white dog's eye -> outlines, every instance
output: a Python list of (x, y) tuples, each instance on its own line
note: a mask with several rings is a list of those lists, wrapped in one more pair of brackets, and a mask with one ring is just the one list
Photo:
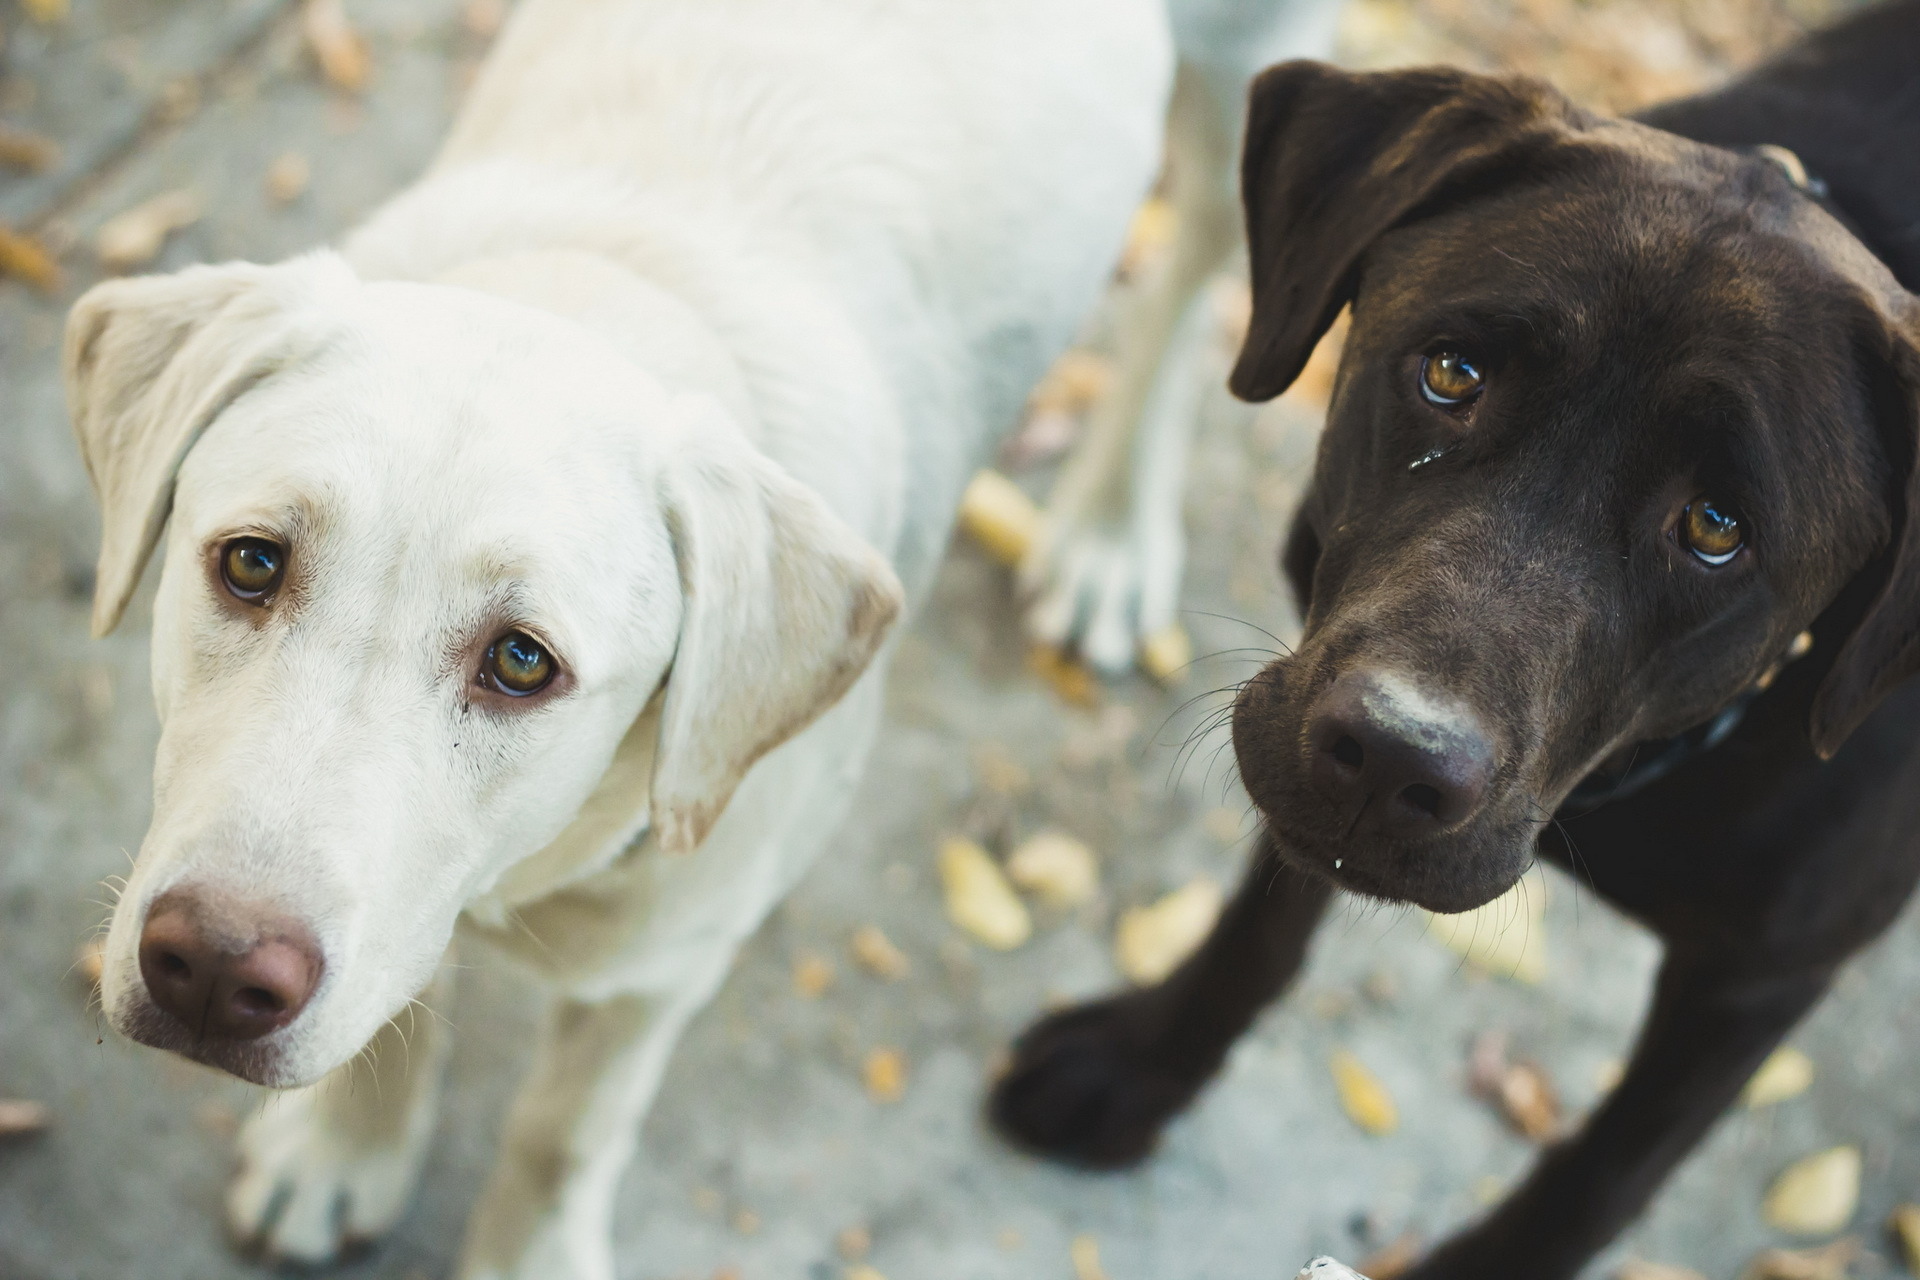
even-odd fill
[(507, 633), (495, 641), (487, 652), (483, 674), (487, 682), (502, 692), (515, 696), (525, 696), (537, 692), (551, 681), (555, 673), (556, 665), (550, 653), (525, 632), (515, 630)]
[(230, 593), (243, 602), (257, 605), (264, 604), (283, 580), (286, 558), (284, 549), (276, 543), (258, 537), (243, 537), (228, 541), (220, 551), (220, 565), (223, 582)]

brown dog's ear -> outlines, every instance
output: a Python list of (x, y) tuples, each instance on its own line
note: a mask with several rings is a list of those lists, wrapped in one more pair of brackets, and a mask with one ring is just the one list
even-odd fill
[(1247, 401), (1269, 400), (1289, 387), (1355, 287), (1358, 263), (1373, 241), (1423, 205), (1499, 170), (1510, 169), (1567, 135), (1584, 117), (1558, 92), (1538, 81), (1436, 68), (1354, 74), (1317, 62), (1297, 61), (1270, 68), (1254, 82), (1241, 171), (1252, 275), (1253, 311), (1248, 334), (1229, 386)]
[(1890, 455), (1911, 469), (1902, 484), (1903, 497), (1896, 512), (1887, 581), (1843, 647), (1817, 692), (1809, 718), (1813, 748), (1822, 759), (1830, 758), (1892, 688), (1920, 672), (1920, 299), (1888, 282), (1876, 327), (1881, 336), (1870, 356), (1885, 372), (1876, 407), (1886, 420), (1883, 437), (1890, 442)]

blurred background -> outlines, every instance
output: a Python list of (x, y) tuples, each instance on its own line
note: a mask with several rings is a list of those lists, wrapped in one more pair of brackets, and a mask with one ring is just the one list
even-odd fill
[[(1030, 663), (1005, 568), (963, 535), (895, 665), (888, 722), (854, 816), (836, 845), (747, 948), (729, 984), (680, 1049), (621, 1196), (620, 1273), (629, 1280), (1192, 1280), (1284, 1276), (1317, 1251), (1364, 1263), (1377, 1279), (1493, 1200), (1608, 1087), (1644, 1005), (1654, 945), (1568, 879), (1536, 872), (1518, 894), (1462, 922), (1348, 905), (1322, 930), (1303, 982), (1238, 1047), (1219, 1081), (1141, 1171), (1092, 1177), (1040, 1165), (999, 1146), (978, 1119), (982, 1090), (1009, 1038), (1043, 1007), (1105, 990), (1166, 963), (1241, 869), (1252, 826), (1211, 712), (1297, 624), (1275, 570), (1275, 549), (1312, 458), (1333, 356), (1323, 351), (1295, 392), (1256, 413), (1218, 390), (1205, 403), (1188, 493), (1192, 550), (1184, 614), (1197, 662), (1168, 679), (1097, 683), (1074, 668)], [(0, 1079), (0, 1280), (222, 1280), (266, 1274), (229, 1250), (219, 1222), (232, 1133), (254, 1090), (113, 1038), (93, 1012), (84, 947), (145, 828), (153, 741), (144, 604), (105, 642), (86, 639), (95, 515), (57, 385), (63, 310), (101, 275), (233, 258), (274, 259), (337, 236), (423, 167), (507, 12), (499, 0), (0, 0)], [(1843, 981), (1640, 1223), (1590, 1274), (1627, 1280), (1827, 1280), (1907, 1274), (1888, 1216), (1919, 1194), (1920, 931), (1910, 914)], [(1588, 104), (1621, 110), (1716, 83), (1828, 15), (1821, 0), (1352, 0), (1338, 53), (1360, 67), (1438, 61), (1542, 74)], [(451, 1018), (459, 1032), (449, 1096), (420, 1197), (395, 1236), (335, 1274), (413, 1280), (446, 1276), (528, 1046), (534, 995), (511, 966), (474, 948)], [(936, 866), (941, 845), (959, 837), (1018, 868), (1093, 862), (1093, 883), (1028, 874), (1031, 939), (1000, 951), (950, 922)], [(1041, 389), (1002, 462), (1036, 496), (1108, 373), (1096, 316), (1087, 341)], [(1796, 1161), (1844, 1145), (1863, 1155), (1863, 1187), (1830, 1232), (1793, 1237), (1769, 1225), (1767, 1190)], [(1168, 234), (1163, 209), (1140, 217), (1123, 276), (1145, 278)], [(1220, 378), (1246, 312), (1243, 282), (1217, 281)]]

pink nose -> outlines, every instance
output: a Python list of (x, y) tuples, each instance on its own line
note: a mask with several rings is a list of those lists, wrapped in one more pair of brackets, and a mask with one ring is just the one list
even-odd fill
[(307, 927), (281, 914), (251, 908), (199, 891), (178, 888), (161, 896), (150, 906), (138, 949), (140, 970), (153, 1002), (202, 1040), (249, 1041), (283, 1027), (299, 1015), (317, 987), (324, 966), (320, 950)]

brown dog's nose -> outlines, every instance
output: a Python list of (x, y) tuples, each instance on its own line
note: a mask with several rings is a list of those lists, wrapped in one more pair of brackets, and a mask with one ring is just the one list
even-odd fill
[(306, 1005), (318, 983), (322, 968), (320, 951), (306, 927), (279, 914), (250, 911), (232, 903), (188, 890), (174, 890), (156, 899), (149, 910), (138, 949), (140, 969), (153, 1002), (203, 1039), (239, 1041), (257, 1039), (291, 1022)]
[(1457, 701), (1425, 689), (1406, 676), (1386, 669), (1362, 668), (1342, 674), (1318, 698), (1308, 718), (1313, 778), (1344, 807), (1354, 830), (1393, 835), (1414, 835), (1456, 825), (1480, 808), (1495, 770), (1494, 750), (1476, 714)]

